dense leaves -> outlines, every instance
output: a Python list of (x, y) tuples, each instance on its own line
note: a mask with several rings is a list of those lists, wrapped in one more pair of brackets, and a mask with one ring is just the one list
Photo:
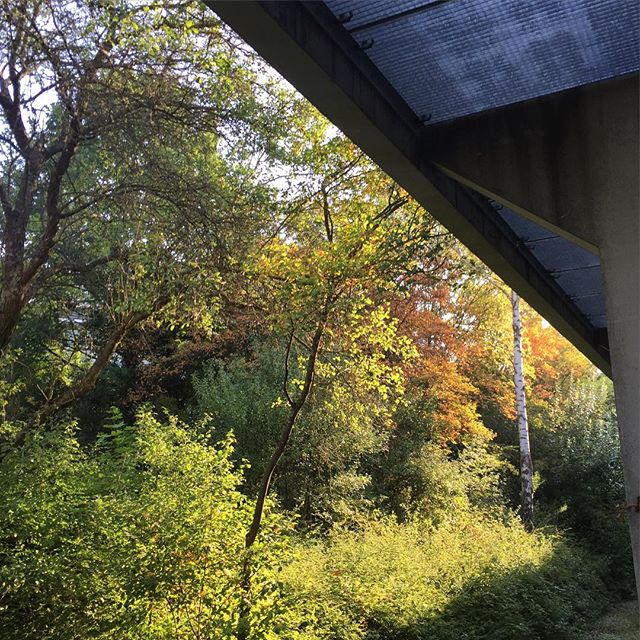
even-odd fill
[[(91, 451), (81, 451), (69, 426), (29, 440), (22, 451), (5, 456), (2, 465), (1, 565), (0, 630), (5, 638), (146, 638), (233, 638), (240, 596), (238, 586), (243, 546), (243, 532), (250, 518), (250, 504), (238, 490), (240, 475), (231, 464), (232, 438), (211, 447), (202, 435), (205, 424), (190, 430), (173, 418), (160, 421), (144, 411), (132, 427), (116, 421), (105, 431)], [(279, 590), (274, 576), (283, 561), (288, 538), (279, 534), (291, 524), (276, 514), (265, 522), (265, 534), (253, 557), (253, 630), (255, 638), (270, 637), (287, 614), (284, 607), (274, 606)]]
[[(142, 411), (134, 425), (125, 425), (116, 412), (91, 451), (81, 451), (69, 425), (30, 440), (21, 451), (2, 459), (1, 515), (0, 630), (5, 638), (234, 638), (240, 605), (244, 531), (251, 517), (250, 503), (238, 489), (242, 476), (232, 465), (233, 438), (211, 445), (205, 436), (207, 424), (187, 426), (172, 418), (160, 420)], [(438, 525), (430, 524), (421, 517), (403, 526), (387, 518), (363, 522), (357, 531), (338, 527), (325, 540), (295, 537), (291, 520), (270, 509), (259, 542), (252, 551), (251, 629), (253, 638), (438, 638), (516, 638), (522, 633), (533, 639), (567, 638), (604, 605), (604, 590), (592, 561), (554, 535), (527, 534), (514, 517), (476, 508), (472, 495), (460, 491), (452, 498), (456, 508), (441, 509)], [(435, 483), (429, 492), (451, 491)]]

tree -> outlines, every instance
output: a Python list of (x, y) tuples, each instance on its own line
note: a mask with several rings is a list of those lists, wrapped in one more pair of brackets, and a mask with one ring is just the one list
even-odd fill
[[(368, 364), (366, 388), (376, 388), (387, 394), (399, 379), (388, 363), (391, 355), (404, 353), (411, 343), (395, 335), (396, 323), (375, 308), (374, 291), (396, 286), (397, 277), (409, 270), (422, 253), (415, 248), (431, 244), (429, 235), (419, 228), (420, 222), (427, 220), (426, 214), (375, 169), (345, 140), (339, 137), (320, 147), (312, 170), (317, 174), (324, 169), (327, 173), (319, 178), (318, 190), (310, 199), (310, 209), (289, 221), (255, 259), (256, 268), (250, 279), (254, 297), (262, 306), (268, 301), (265, 317), (270, 329), (285, 342), (281, 402), (288, 409), (277, 445), (264, 471), (256, 505), (254, 522), (247, 535), (247, 548), (251, 547), (258, 533), (264, 500), (269, 490), (273, 473), (285, 450), (296, 422), (309, 398), (319, 365), (325, 378), (344, 376), (358, 357)], [(298, 355), (298, 377), (292, 379), (291, 357)]]
[[(2, 236), (0, 307), (0, 353), (6, 356), (13, 347), (30, 394), (23, 406), (31, 405), (45, 418), (89, 392), (126, 335), (139, 324), (164, 322), (171, 328), (193, 323), (210, 330), (221, 298), (219, 273), (228, 266), (228, 248), (253, 238), (263, 219), (258, 213), (273, 174), (258, 186), (252, 161), (260, 157), (264, 165), (286, 127), (287, 116), (271, 117), (281, 102), (271, 80), (260, 80), (260, 64), (197, 2), (178, 0), (157, 5), (133, 2), (89, 3), (60, 0), (4, 0), (0, 7), (3, 30), (0, 39), (0, 193)], [(30, 349), (30, 335), (36, 335), (46, 350)], [(46, 334), (35, 325), (48, 315)], [(49, 360), (44, 380), (39, 359)]]
[[(387, 399), (386, 411), (392, 411), (402, 392), (402, 371), (393, 364), (412, 357), (413, 348), (409, 339), (398, 335), (398, 322), (390, 316), (383, 293), (396, 290), (415, 272), (419, 262), (438, 247), (431, 235), (431, 219), (389, 180), (374, 168), (343, 138), (337, 137), (319, 145), (311, 170), (317, 181), (317, 192), (304, 195), (308, 205), (301, 215), (290, 217), (279, 233), (255, 258), (255, 269), (249, 279), (254, 298), (265, 309), (265, 324), (284, 344), (282, 395), (278, 401), (286, 410), (278, 441), (262, 474), (252, 524), (246, 536), (246, 546), (249, 553), (259, 533), (265, 500), (270, 489), (274, 473), (284, 454), (294, 429), (307, 407), (316, 384), (335, 387), (335, 380), (345, 382), (358, 370), (354, 385), (355, 393), (368, 392)], [(250, 556), (248, 552), (245, 591), (250, 591)], [(238, 636), (244, 639), (250, 631), (240, 621)], [(296, 357), (295, 378), (291, 360)]]
[(520, 458), (521, 500), (521, 514), (522, 520), (527, 530), (532, 530), (534, 525), (533, 500), (533, 467), (531, 455), (527, 413), (522, 351), (522, 326), (520, 312), (520, 299), (516, 291), (511, 291), (513, 338), (513, 361), (516, 407)]
[(492, 435), (482, 422), (478, 412), (479, 391), (467, 367), (471, 358), (475, 359), (474, 342), (477, 321), (469, 311), (468, 299), (471, 289), (468, 285), (469, 274), (466, 260), (449, 236), (434, 226), (434, 234), (442, 236), (440, 249), (431, 261), (424, 264), (421, 273), (414, 278), (407, 292), (394, 303), (394, 314), (401, 318), (401, 330), (412, 337), (420, 355), (407, 369), (409, 384), (408, 393), (416, 407), (429, 408), (422, 415), (422, 428), (429, 431), (429, 439), (445, 445), (457, 443), (465, 436), (472, 435), (488, 438)]

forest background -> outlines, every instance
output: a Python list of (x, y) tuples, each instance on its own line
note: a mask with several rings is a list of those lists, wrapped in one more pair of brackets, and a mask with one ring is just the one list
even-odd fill
[(624, 512), (621, 468), (611, 383), (530, 308), (523, 306), (524, 358), (535, 488), (533, 532), (521, 525), (510, 293), (442, 227), (197, 2), (2, 0), (0, 131), (2, 235), (0, 310), (0, 470), (0, 631), (3, 638), (73, 639), (88, 638), (320, 638), (541, 639), (573, 638), (610, 603), (631, 597), (635, 588)]

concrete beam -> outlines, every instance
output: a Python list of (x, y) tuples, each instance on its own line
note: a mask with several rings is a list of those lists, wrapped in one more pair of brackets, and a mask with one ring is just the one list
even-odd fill
[(630, 172), (637, 169), (639, 125), (639, 76), (635, 74), (596, 85), (587, 86), (456, 121), (423, 128), (423, 153), (437, 164), (445, 173), (517, 212), (596, 253), (601, 243), (595, 217), (612, 191), (628, 193)]
[(422, 124), (322, 2), (248, 0), (239, 2), (207, 0), (209, 6), (321, 111), (444, 225), (602, 370), (610, 374), (609, 354), (605, 336), (593, 327), (533, 256), (491, 209), (465, 188), (439, 170), (425, 154), (421, 138)]

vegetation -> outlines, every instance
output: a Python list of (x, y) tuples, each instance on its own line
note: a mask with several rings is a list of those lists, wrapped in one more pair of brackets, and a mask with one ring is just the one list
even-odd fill
[(611, 384), (523, 302), (521, 347), (534, 474), (525, 505), (537, 515), (522, 524), (520, 455), (513, 376), (513, 335), (510, 302), (488, 272), (420, 207), (196, 2), (23, 0), (1, 3), (0, 146), (1, 246), (0, 339), (0, 637), (10, 639), (293, 639), (572, 639), (608, 606), (634, 594), (628, 534), (621, 511), (622, 477)]
[(635, 602), (629, 601), (618, 605), (612, 609), (595, 624), (593, 628), (585, 637), (589, 640), (636, 640), (640, 623), (637, 607)]
[[(232, 464), (233, 436), (213, 445), (208, 442), (209, 424), (185, 425), (172, 417), (162, 421), (143, 411), (132, 426), (124, 425), (116, 414), (92, 447), (83, 451), (74, 437), (72, 425), (31, 437), (21, 450), (4, 456), (0, 533), (2, 540), (2, 631), (6, 638), (120, 638), (124, 629), (131, 638), (235, 638), (242, 597), (244, 534), (251, 521), (252, 505), (239, 490), (241, 475)], [(251, 605), (248, 622), (254, 638), (465, 638), (566, 637), (607, 601), (594, 561), (555, 535), (528, 534), (513, 515), (504, 512), (501, 518), (473, 507), (461, 489), (455, 511), (444, 514), (436, 526), (420, 518), (401, 525), (392, 518), (371, 518), (355, 530), (337, 526), (327, 537), (298, 537), (292, 519), (271, 507), (251, 556)]]

